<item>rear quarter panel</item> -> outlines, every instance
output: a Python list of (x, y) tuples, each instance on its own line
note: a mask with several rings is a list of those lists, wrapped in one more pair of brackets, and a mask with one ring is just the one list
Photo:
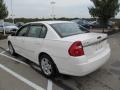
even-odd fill
[(72, 43), (58, 40), (52, 40), (46, 39), (45, 41), (44, 39), (44, 43), (43, 47), (44, 45), (43, 49), (48, 52), (51, 53), (52, 56), (63, 57), (68, 57), (69, 55), (68, 54), (68, 50), (71, 45), (71, 44)]
[(66, 59), (70, 57), (68, 53), (68, 50), (71, 45), (71, 43), (69, 42), (62, 41), (58, 40), (54, 40), (46, 39), (43, 41), (42, 47), (43, 48), (39, 49), (36, 55), (38, 56), (36, 56), (38, 59), (39, 54), (43, 52), (48, 54), (53, 60), (55, 63), (56, 64), (61, 63), (59, 60), (61, 59), (62, 60)]

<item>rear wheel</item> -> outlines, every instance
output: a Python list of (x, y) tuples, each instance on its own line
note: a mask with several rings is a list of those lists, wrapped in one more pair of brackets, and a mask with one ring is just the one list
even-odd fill
[(40, 67), (43, 74), (48, 78), (54, 78), (56, 76), (57, 70), (54, 63), (53, 62), (51, 58), (47, 55), (42, 55), (42, 57), (41, 55), (39, 59), (40, 59), (39, 63), (40, 61)]
[(9, 41), (8, 45), (10, 54), (12, 55), (16, 55), (15, 51), (11, 43)]

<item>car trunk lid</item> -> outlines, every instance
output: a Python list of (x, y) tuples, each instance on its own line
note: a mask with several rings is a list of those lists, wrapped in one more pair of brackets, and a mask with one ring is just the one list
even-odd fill
[(73, 42), (77, 41), (81, 41), (81, 43), (82, 43), (85, 54), (88, 58), (91, 58), (97, 54), (102, 53), (102, 51), (104, 51), (106, 47), (107, 43), (107, 35), (106, 34), (96, 33), (87, 33), (83, 34), (75, 35), (63, 38), (63, 40)]

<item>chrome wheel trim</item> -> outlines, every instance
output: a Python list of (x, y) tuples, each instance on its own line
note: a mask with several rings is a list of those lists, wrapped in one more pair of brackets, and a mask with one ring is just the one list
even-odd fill
[(53, 74), (52, 73), (52, 66), (48, 59), (46, 58), (42, 58), (41, 63), (41, 67), (44, 73), (44, 74), (49, 75)]

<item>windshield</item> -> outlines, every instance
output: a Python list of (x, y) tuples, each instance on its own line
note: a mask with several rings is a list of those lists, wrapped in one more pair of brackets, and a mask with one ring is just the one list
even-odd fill
[(76, 23), (57, 23), (55, 24), (51, 24), (52, 28), (56, 30), (55, 31), (61, 36), (59, 37), (65, 37), (79, 34), (85, 33), (86, 32), (82, 31)]

